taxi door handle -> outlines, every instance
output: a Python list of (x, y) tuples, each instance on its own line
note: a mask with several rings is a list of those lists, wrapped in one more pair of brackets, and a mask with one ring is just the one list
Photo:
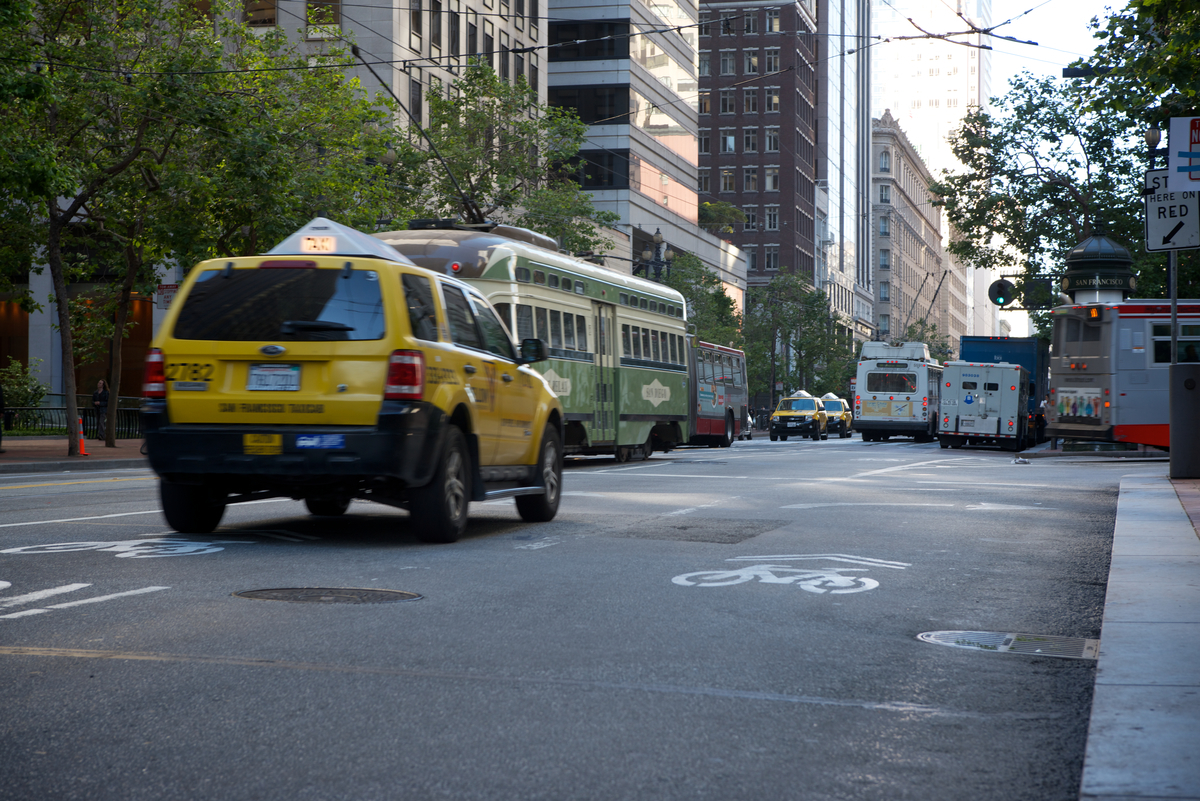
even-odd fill
[(465, 364), (463, 368), (465, 372), (469, 374), (473, 374), (477, 372), (477, 368), (473, 365), (469, 364)]
[(505, 373), (501, 375), (504, 382), (511, 382), (515, 379), (508, 373)]

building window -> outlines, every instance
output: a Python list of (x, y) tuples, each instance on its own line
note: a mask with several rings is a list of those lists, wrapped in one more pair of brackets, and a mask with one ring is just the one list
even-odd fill
[(879, 172), (890, 172), (890, 151), (885, 149), (880, 152), (879, 163)]
[(779, 246), (766, 246), (765, 251), (765, 270), (779, 270)]
[(744, 20), (744, 31), (748, 34), (756, 34), (758, 31), (758, 23), (757, 12), (755, 11), (746, 14)]
[(246, 0), (244, 11), (244, 21), (247, 26), (253, 28), (267, 28), (276, 26), (277, 22), (276, 0)]
[(780, 191), (780, 172), (779, 167), (767, 167), (765, 170), (765, 180), (764, 189), (767, 191)]
[[(335, 38), (340, 36), (340, 2), (333, 0), (314, 1), (310, 0), (306, 5), (306, 19), (307, 25), (306, 38), (311, 39), (320, 39)], [(415, 8), (420, 9), (420, 0), (413, 0)], [(417, 36), (420, 36), (419, 30)], [(417, 41), (419, 46), (419, 37)]]
[(706, 130), (702, 130), (698, 136), (698, 141), (699, 153), (704, 154), (711, 154), (711, 148), (710, 133)]
[(765, 112), (780, 112), (780, 89), (776, 87), (766, 89), (766, 93)]
[(890, 301), (890, 283), (886, 281), (882, 281), (879, 285), (879, 297), (880, 301)]
[(415, 120), (419, 121), (423, 121), (423, 111), (422, 107), (423, 93), (419, 77), (414, 77), (410, 79), (409, 110)]
[(757, 168), (745, 168), (743, 172), (743, 191), (758, 191), (758, 172)]
[(754, 75), (759, 73), (759, 55), (757, 50), (749, 50), (745, 52), (745, 74), (750, 75)]
[(722, 114), (732, 114), (736, 112), (735, 103), (735, 94), (734, 90), (720, 90), (720, 107), (719, 112)]
[(743, 251), (746, 255), (748, 272), (756, 272), (758, 269), (758, 247), (753, 247), (751, 248), (743, 248)]
[(722, 129), (719, 136), (720, 148), (720, 153), (725, 154), (736, 153), (736, 137), (733, 129)]
[(731, 192), (735, 191), (734, 182), (734, 169), (722, 169), (720, 173), (721, 177), (721, 183), (720, 192)]
[(707, 115), (711, 113), (711, 96), (709, 92), (700, 92), (698, 96), (698, 113)]
[(499, 68), (498, 72), (500, 79), (507, 83), (510, 78), (510, 61), (509, 54), (510, 52), (509, 39), (507, 32), (501, 31), (500, 36)]
[(890, 269), (890, 250), (886, 249), (879, 250), (879, 268), (885, 270)]
[(765, 148), (766, 152), (779, 152), (780, 148), (780, 129), (768, 127), (765, 132)]
[(749, 153), (753, 153), (758, 151), (758, 128), (746, 128), (743, 132), (743, 151)]
[(699, 193), (708, 194), (711, 192), (710, 179), (710, 171), (707, 169), (700, 169), (698, 172), (698, 177), (697, 190)]
[(890, 186), (886, 184), (880, 184), (879, 189), (879, 202), (882, 204), (890, 204)]
[(779, 9), (770, 9), (766, 11), (766, 32), (771, 33), (779, 33), (781, 30), (780, 13)]
[(780, 49), (776, 48), (770, 48), (766, 50), (765, 65), (765, 73), (779, 72), (780, 68)]
[(442, 4), (440, 0), (431, 0), (430, 5), (430, 40), (431, 46), (440, 49), (442, 46)]
[(890, 219), (886, 216), (880, 217), (879, 232), (879, 236), (890, 236)]
[(699, 17), (699, 35), (702, 37), (706, 37), (710, 36), (710, 30), (711, 12), (700, 12)]
[(699, 54), (698, 73), (700, 77), (706, 77), (711, 76), (711, 54), (707, 52), (703, 52)]
[(758, 113), (758, 91), (755, 89), (744, 90), (744, 113)]
[(746, 218), (743, 228), (744, 231), (756, 231), (758, 228), (758, 206), (744, 207), (743, 212)]
[(770, 231), (779, 231), (779, 206), (767, 206), (765, 209), (765, 230)]
[(735, 74), (735, 67), (736, 55), (735, 51), (720, 51), (720, 75), (731, 75)]
[(890, 332), (890, 316), (886, 314), (881, 314), (879, 318), (879, 331), (881, 336), (887, 336)]

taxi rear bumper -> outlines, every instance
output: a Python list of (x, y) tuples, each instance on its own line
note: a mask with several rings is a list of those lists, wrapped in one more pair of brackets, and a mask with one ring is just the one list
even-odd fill
[(434, 405), (423, 402), (385, 401), (375, 426), (341, 426), (170, 424), (166, 403), (151, 402), (141, 408), (142, 423), (150, 465), (158, 475), (170, 481), (228, 485), (231, 491), (341, 485), (379, 478), (399, 481), (406, 487), (422, 486), (431, 480), (447, 421), (443, 412)]

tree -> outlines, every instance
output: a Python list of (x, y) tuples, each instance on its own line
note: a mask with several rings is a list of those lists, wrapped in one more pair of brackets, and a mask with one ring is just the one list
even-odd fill
[[(593, 208), (590, 195), (579, 186), (578, 177), (601, 169), (577, 158), (588, 128), (572, 111), (538, 104), (536, 93), (521, 76), (513, 84), (500, 79), (488, 65), (475, 60), (453, 85), (428, 90), (429, 114), (428, 135), (441, 159), (431, 151), (424, 158), (419, 183), (423, 190), (418, 202), (434, 216), (457, 216), (464, 208), (464, 195), (476, 205), (483, 216), (535, 230), (556, 238), (564, 251), (579, 252), (603, 250), (610, 246), (600, 228), (617, 223), (619, 216)], [(408, 131), (413, 142), (424, 147), (414, 127)]]
[(948, 337), (940, 333), (938, 327), (923, 317), (907, 326), (903, 341), (910, 342), (925, 343), (928, 347), (932, 358), (940, 363), (952, 360), (954, 356)]
[(737, 312), (735, 302), (728, 294), (719, 278), (704, 266), (702, 262), (692, 254), (680, 253), (672, 262), (669, 274), (664, 283), (682, 294), (685, 298), (688, 323), (695, 325), (697, 337), (703, 341), (735, 348), (742, 348), (741, 319)]
[(702, 202), (698, 210), (699, 226), (710, 234), (734, 233), (734, 225), (741, 225), (746, 223), (746, 215), (739, 209), (726, 201)]
[[(1019, 292), (1036, 278), (1061, 274), (1067, 254), (1083, 239), (1099, 231), (1130, 247), (1142, 292), (1161, 292), (1164, 258), (1144, 253), (1142, 247), (1140, 134), (1125, 117), (1095, 112), (1077, 87), (1049, 78), (1035, 78), (1026, 72), (1014, 79), (1009, 92), (996, 101), (996, 115), (973, 109), (949, 141), (964, 170), (946, 175), (931, 186), (955, 233), (947, 249), (969, 263), (1015, 277)], [(1032, 315), (1042, 329), (1048, 325), (1045, 312)]]

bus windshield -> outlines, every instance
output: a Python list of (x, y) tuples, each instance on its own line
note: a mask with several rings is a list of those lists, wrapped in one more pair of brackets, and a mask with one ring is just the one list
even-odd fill
[(873, 372), (867, 374), (867, 392), (916, 393), (917, 389), (916, 373), (877, 373)]
[(777, 411), (816, 411), (816, 401), (813, 399), (796, 399), (786, 398), (780, 401)]

